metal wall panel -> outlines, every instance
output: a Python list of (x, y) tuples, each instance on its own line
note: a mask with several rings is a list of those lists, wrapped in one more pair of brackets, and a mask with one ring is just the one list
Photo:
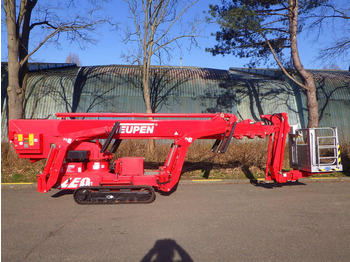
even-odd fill
[(36, 75), (28, 78), (26, 95), (24, 104), (25, 114), (25, 118), (47, 118), (53, 115), (58, 112), (66, 112), (71, 110), (74, 81), (75, 81), (75, 77), (62, 75), (62, 76), (53, 75), (49, 77), (45, 76)]
[[(142, 72), (139, 67), (129, 66), (105, 66), (103, 67), (90, 67), (82, 68), (78, 74), (75, 85), (76, 95), (79, 90), (79, 96), (76, 100), (77, 107), (75, 111), (80, 112), (114, 111), (119, 112), (144, 112), (145, 110), (141, 88), (142, 88)], [(160, 103), (155, 110), (158, 112), (181, 112), (188, 102), (193, 112), (206, 112), (208, 108), (204, 108), (197, 100), (206, 101), (207, 99), (217, 101), (216, 95), (225, 92), (229, 86), (230, 74), (225, 70), (206, 69), (194, 68), (165, 68), (152, 68), (151, 72), (150, 81), (151, 90), (157, 90)], [(124, 100), (127, 100), (127, 105)]]
[(272, 114), (276, 113), (287, 112), (289, 116), (289, 123), (294, 125), (300, 122), (298, 113), (297, 102), (292, 87), (285, 82), (277, 79), (272, 79), (269, 77), (245, 74), (232, 72), (234, 83), (234, 87), (236, 91), (237, 107), (237, 114), (240, 119), (251, 119), (254, 121), (259, 121), (262, 114)]

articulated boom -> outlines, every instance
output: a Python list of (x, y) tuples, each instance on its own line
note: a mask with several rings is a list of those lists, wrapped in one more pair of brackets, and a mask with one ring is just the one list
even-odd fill
[[(48, 159), (42, 174), (38, 175), (38, 192), (47, 192), (54, 187), (61, 189), (75, 189), (74, 200), (80, 204), (109, 203), (145, 203), (152, 202), (155, 197), (154, 188), (163, 191), (168, 192), (178, 183), (188, 147), (197, 139), (216, 139), (211, 151), (224, 154), (232, 138), (241, 139), (245, 137), (250, 138), (258, 137), (263, 138), (268, 136), (270, 141), (266, 171), (266, 179), (281, 183), (289, 181), (295, 181), (302, 177), (310, 175), (312, 173), (295, 170), (288, 172), (282, 172), (283, 158), (287, 135), (290, 130), (286, 113), (261, 116), (263, 122), (252, 122), (250, 119), (238, 122), (235, 114), (130, 114), (108, 113), (56, 113), (59, 119), (47, 120), (11, 120), (9, 124), (9, 137), (16, 151), (21, 158), (28, 158), (33, 162), (42, 159)], [(164, 165), (153, 171), (144, 171), (142, 157), (127, 157), (116, 159), (112, 165), (109, 165), (113, 155), (123, 139), (174, 139), (173, 143)], [(103, 146), (100, 141), (104, 141)]]

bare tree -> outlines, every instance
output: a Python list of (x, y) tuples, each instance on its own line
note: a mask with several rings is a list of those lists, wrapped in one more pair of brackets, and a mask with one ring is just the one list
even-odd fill
[[(181, 25), (180, 21), (183, 16), (198, 0), (192, 1), (185, 1), (186, 3), (180, 10), (180, 5), (183, 1), (177, 0), (125, 0), (128, 4), (133, 24), (134, 29), (128, 29), (125, 40), (126, 43), (137, 43), (136, 53), (127, 55), (130, 63), (134, 64), (136, 63), (142, 67), (142, 86), (145, 105), (147, 113), (153, 113), (152, 107), (150, 85), (150, 70), (152, 57), (156, 56), (161, 61), (164, 56), (170, 56), (174, 46), (179, 46), (180, 39), (190, 39), (192, 43), (195, 43), (195, 38), (199, 36), (198, 31), (198, 21), (192, 21), (188, 26)], [(178, 31), (174, 32), (175, 24)]]
[[(28, 61), (32, 55), (36, 52), (46, 43), (51, 41), (58, 44), (62, 34), (66, 35), (68, 41), (80, 41), (81, 47), (88, 43), (93, 43), (94, 39), (89, 35), (98, 25), (106, 20), (99, 19), (95, 14), (99, 7), (93, 4), (95, 1), (88, 2), (93, 6), (89, 11), (80, 8), (84, 13), (83, 15), (79, 14), (71, 15), (70, 12), (74, 8), (75, 0), (68, 1), (67, 6), (63, 2), (57, 1), (20, 0), (19, 6), (15, 0), (4, 0), (3, 5), (6, 16), (7, 39), (8, 45), (8, 119), (22, 118), (24, 115), (23, 104), (25, 93), (25, 86), (28, 69)], [(29, 43), (32, 39), (30, 34), (35, 31), (38, 36), (33, 48), (29, 49), (34, 45)], [(39, 2), (44, 4), (40, 6)]]
[(82, 64), (80, 60), (78, 55), (76, 53), (72, 53), (70, 52), (65, 61), (67, 63), (74, 63), (78, 66), (81, 66)]

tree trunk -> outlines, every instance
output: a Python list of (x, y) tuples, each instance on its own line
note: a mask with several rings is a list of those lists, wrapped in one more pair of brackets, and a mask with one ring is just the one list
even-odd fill
[(144, 100), (146, 109), (146, 113), (153, 113), (152, 110), (150, 97), (149, 78), (150, 71), (149, 66), (147, 60), (143, 65), (142, 77), (143, 91)]
[(308, 114), (308, 126), (306, 126), (310, 128), (314, 128), (318, 127), (319, 123), (318, 103), (316, 94), (316, 90), (315, 85), (313, 80), (312, 78), (312, 82), (309, 86), (308, 84), (309, 88), (311, 86), (313, 87), (306, 91), (307, 100)]
[(7, 90), (8, 96), (8, 118), (9, 120), (23, 118), (23, 107), (24, 93), (20, 85), (19, 84), (18, 78), (19, 70), (18, 71), (19, 65), (20, 64), (16, 63), (9, 64), (8, 67), (8, 86)]
[[(142, 77), (143, 77), (142, 81), (143, 85), (143, 92), (145, 105), (146, 109), (146, 113), (153, 113), (152, 107), (151, 105), (150, 90), (149, 85), (150, 65), (150, 59), (146, 57), (149, 54), (145, 53), (144, 55)], [(147, 150), (149, 154), (154, 154), (155, 150), (155, 141), (153, 140), (148, 140), (147, 146)], [(154, 118), (149, 118), (152, 119)]]
[(24, 92), (23, 92), (19, 77), (21, 68), (20, 64), (18, 60), (19, 48), (19, 33), (17, 29), (16, 20), (16, 13), (15, 2), (9, 1), (6, 5), (6, 19), (7, 27), (8, 49), (8, 85), (7, 89), (8, 95), (8, 119), (17, 119), (23, 117), (23, 106)]
[(301, 62), (298, 51), (297, 38), (298, 14), (298, 0), (289, 0), (289, 6), (290, 10), (289, 17), (289, 22), (291, 42), (291, 54), (294, 66), (300, 76), (305, 87), (307, 99), (308, 115), (308, 123), (307, 127), (311, 128), (312, 127), (318, 127), (318, 103), (316, 93), (316, 87), (314, 81), (313, 75), (305, 70)]

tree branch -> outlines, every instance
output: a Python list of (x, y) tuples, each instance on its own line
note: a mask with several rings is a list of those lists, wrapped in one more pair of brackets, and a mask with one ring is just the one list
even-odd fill
[(43, 22), (38, 22), (31, 24), (29, 30), (31, 30), (36, 26), (42, 25), (46, 25), (51, 28), (55, 30), (58, 28), (54, 26), (47, 21), (41, 21)]
[(195, 0), (197, 1), (192, 2), (190, 5), (183, 9), (179, 15), (174, 19), (165, 31), (158, 39), (153, 42), (157, 42), (156, 43), (158, 42), (167, 35), (167, 34), (170, 30), (174, 24), (174, 23), (178, 21), (178, 20), (183, 14), (184, 13), (191, 7), (200, 0)]
[(55, 30), (48, 35), (40, 42), (36, 48), (35, 48), (22, 59), (21, 58), (20, 65), (21, 67), (27, 62), (29, 58), (41, 48), (48, 40), (52, 38), (56, 35), (63, 32), (69, 33), (73, 33), (77, 38), (84, 38), (84, 36), (78, 31), (81, 29), (92, 30), (88, 28), (90, 28), (95, 25), (100, 23), (104, 20), (98, 21), (88, 24), (82, 24), (78, 22), (73, 22), (56, 27), (52, 26), (50, 27), (52, 28), (56, 28)]
[(182, 35), (174, 38), (173, 38), (170, 40), (164, 43), (165, 44), (158, 45), (158, 47), (152, 51), (152, 56), (155, 53), (160, 49), (164, 47), (177, 40), (184, 38), (190, 38), (199, 37), (195, 35)]
[(296, 78), (292, 77), (284, 67), (278, 58), (270, 42), (264, 34), (260, 33), (265, 40), (268, 45), (270, 50), (272, 53), (274, 57), (274, 58), (281, 69), (286, 76), (296, 84), (301, 87), (305, 89), (305, 90), (309, 90), (309, 88), (295, 79)]

